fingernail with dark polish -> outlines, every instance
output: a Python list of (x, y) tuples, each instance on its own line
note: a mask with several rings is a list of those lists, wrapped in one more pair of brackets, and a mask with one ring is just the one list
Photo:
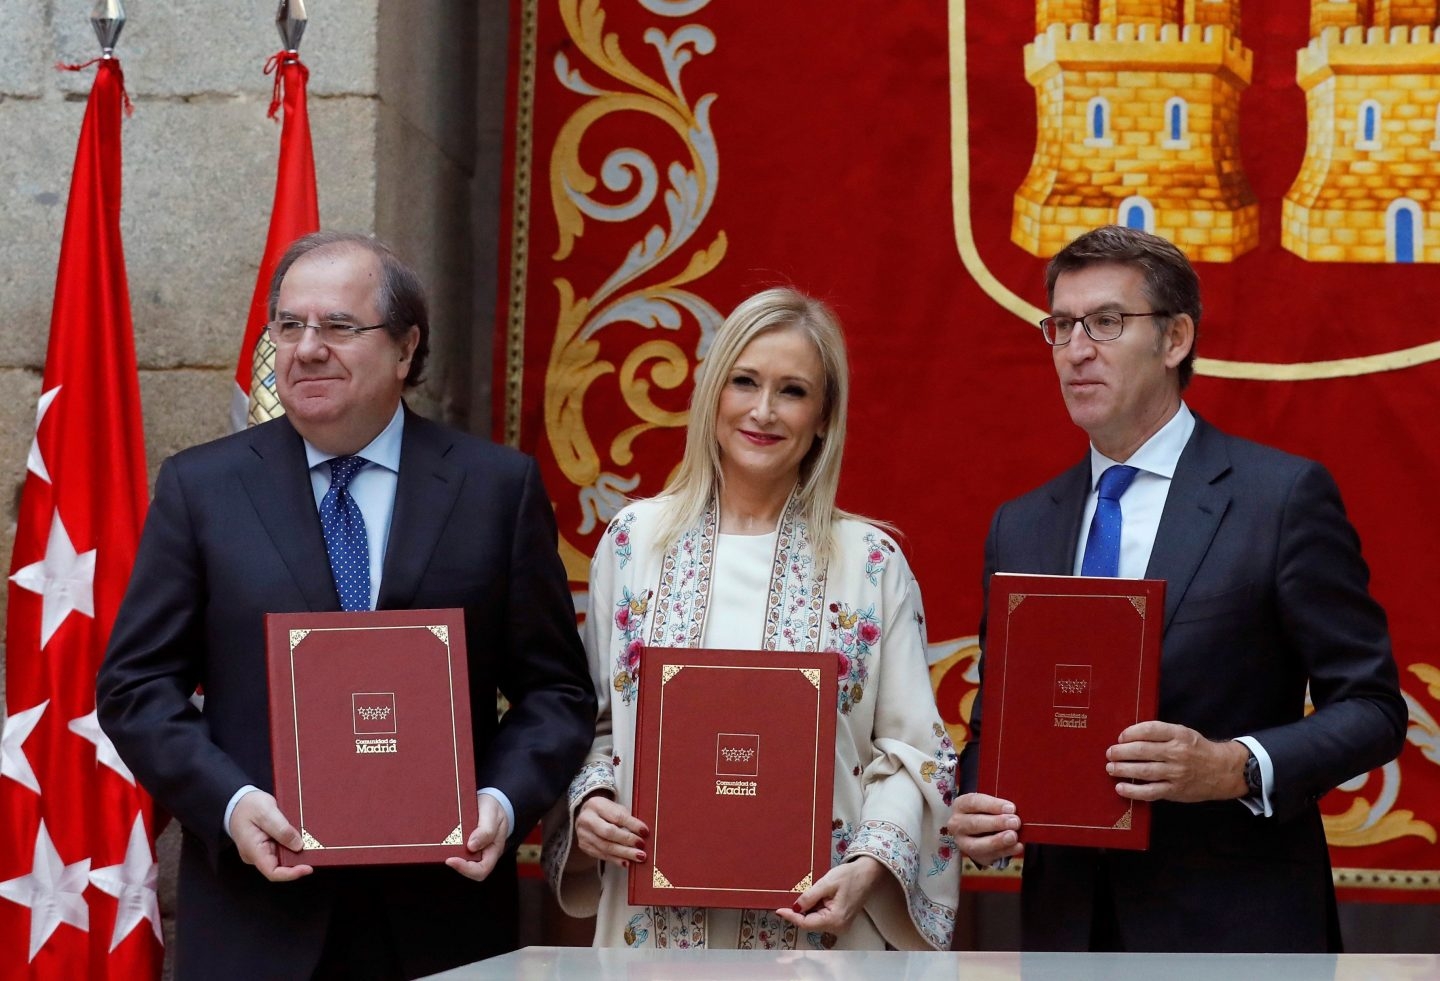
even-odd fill
[(792, 905), (792, 910), (796, 913), (801, 913), (802, 909), (799, 903), (797, 902)]

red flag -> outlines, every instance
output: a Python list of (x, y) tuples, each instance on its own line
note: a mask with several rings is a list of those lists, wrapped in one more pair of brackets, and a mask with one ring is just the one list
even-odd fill
[(158, 978), (162, 959), (151, 804), (95, 721), (95, 679), (109, 633), (129, 578), (147, 505), (147, 484), (138, 382), (120, 228), (122, 71), (116, 59), (100, 60), (80, 135), (59, 262), (50, 336), (12, 559), (6, 632), (6, 717), (0, 749), (0, 976), (40, 978)]
[(295, 51), (282, 51), (271, 57), (266, 66), (265, 74), (276, 73), (275, 92), (268, 115), (272, 118), (284, 103), (276, 186), (268, 235), (246, 323), (235, 375), (236, 388), (232, 396), (231, 423), (234, 430), (283, 414), (275, 395), (272, 352), (262, 340), (264, 323), (268, 320), (268, 293), (270, 280), (279, 258), (292, 241), (319, 228), (314, 160), (306, 103), (308, 72)]

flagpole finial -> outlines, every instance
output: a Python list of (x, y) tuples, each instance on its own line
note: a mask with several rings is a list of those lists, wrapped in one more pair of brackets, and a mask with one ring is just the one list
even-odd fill
[(303, 0), (279, 0), (275, 20), (285, 48), (290, 52), (297, 51), (308, 21)]
[(126, 21), (123, 0), (96, 0), (90, 19), (101, 47), (103, 57), (113, 57), (113, 50)]

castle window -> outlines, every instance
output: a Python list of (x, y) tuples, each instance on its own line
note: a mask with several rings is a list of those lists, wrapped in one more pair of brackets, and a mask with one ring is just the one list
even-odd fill
[(1093, 147), (1106, 147), (1113, 146), (1111, 127), (1111, 108), (1108, 100), (1103, 97), (1096, 97), (1091, 99), (1087, 105), (1086, 113), (1084, 146)]
[(1168, 149), (1188, 149), (1190, 145), (1188, 134), (1188, 103), (1184, 98), (1174, 97), (1166, 102), (1164, 110), (1164, 135), (1161, 146)]
[(1387, 208), (1385, 217), (1386, 233), (1386, 261), (1397, 263), (1412, 263), (1423, 259), (1423, 212), (1415, 201), (1404, 197), (1395, 199)]
[(1435, 129), (1434, 136), (1429, 147), (1433, 151), (1440, 151), (1440, 105), (1437, 105), (1435, 120)]
[(1356, 145), (1357, 149), (1373, 150), (1381, 148), (1380, 130), (1381, 118), (1381, 106), (1374, 100), (1366, 100), (1360, 105), (1357, 121), (1357, 133)]
[(1120, 203), (1117, 214), (1117, 223), (1127, 227), (1154, 234), (1155, 228), (1155, 215), (1153, 205), (1145, 198), (1137, 195), (1126, 198)]

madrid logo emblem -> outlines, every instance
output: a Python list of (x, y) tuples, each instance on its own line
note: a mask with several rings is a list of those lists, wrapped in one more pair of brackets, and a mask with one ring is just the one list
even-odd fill
[(1197, 263), (1218, 326), (1206, 336), (1195, 370), (1215, 377), (1296, 382), (1396, 370), (1440, 359), (1440, 331), (1414, 326), (1431, 287), (1425, 265), (1440, 262), (1440, 32), (1434, 17), (1376, 5), (1307, 0), (1242, 9), (1241, 0), (1052, 0), (985, 6), (983, 20), (967, 21), (967, 0), (950, 0), (950, 64), (954, 218), (958, 248), (969, 274), (1003, 308), (1031, 324), (1045, 314), (1022, 296), (1039, 280), (1038, 264), (1082, 231), (1109, 222), (1144, 229), (1174, 241)]

